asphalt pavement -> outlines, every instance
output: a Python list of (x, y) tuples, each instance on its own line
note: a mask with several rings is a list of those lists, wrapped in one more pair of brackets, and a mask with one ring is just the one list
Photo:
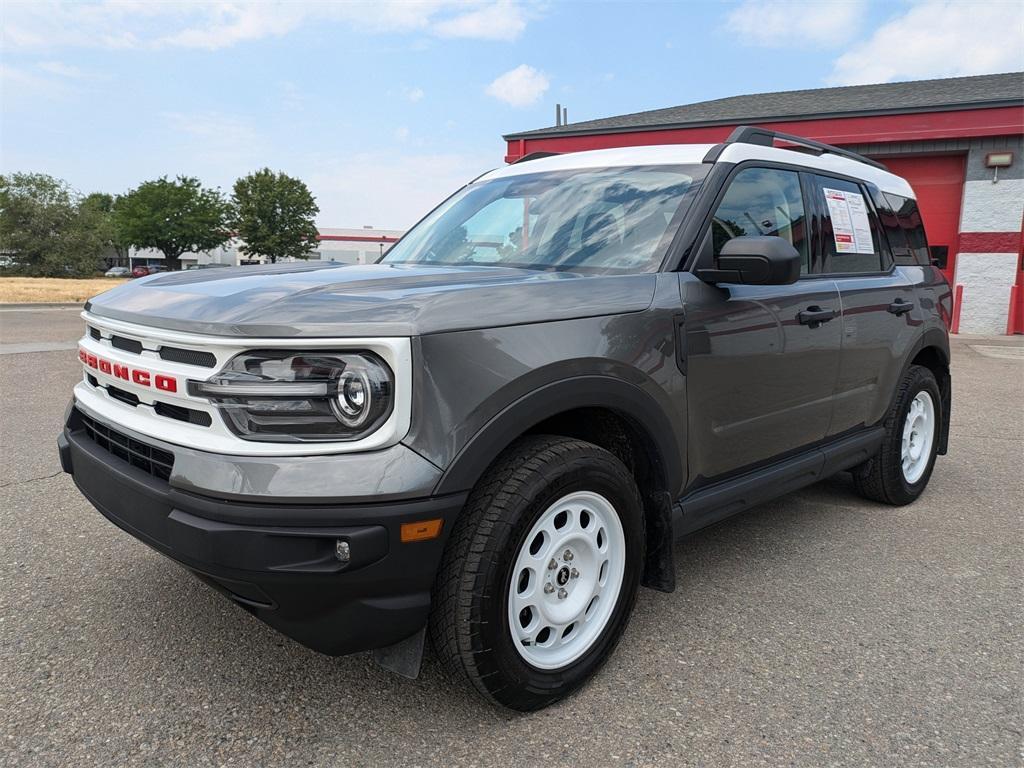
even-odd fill
[(1024, 338), (957, 338), (953, 350), (954, 403), (950, 455), (940, 458), (928, 492), (912, 506), (895, 509), (863, 501), (844, 475), (785, 497), (676, 545), (678, 589), (673, 595), (643, 590), (623, 642), (604, 670), (582, 692), (543, 712), (520, 716), (485, 704), (463, 685), (446, 680), (432, 656), (415, 682), (377, 668), (367, 655), (325, 658), (282, 637), (100, 517), (60, 471), (54, 444), (72, 385), (81, 374), (72, 348), (82, 326), (74, 309), (0, 310), (0, 727), (0, 765), (459, 766), (751, 765), (1007, 766), (1024, 764), (1024, 478)]

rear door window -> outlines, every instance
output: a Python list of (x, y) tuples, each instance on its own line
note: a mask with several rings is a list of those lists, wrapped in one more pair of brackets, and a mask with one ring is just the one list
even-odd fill
[(820, 212), (821, 230), (821, 248), (820, 261), (822, 273), (839, 274), (874, 273), (883, 271), (884, 267), (878, 222), (865, 190), (861, 185), (846, 180), (815, 175), (815, 192)]

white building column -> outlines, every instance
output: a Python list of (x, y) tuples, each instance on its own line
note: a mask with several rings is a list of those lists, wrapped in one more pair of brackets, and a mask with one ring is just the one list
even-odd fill
[[(975, 334), (1005, 334), (1007, 325), (1011, 289), (1017, 278), (1020, 236), (1024, 214), (1024, 178), (1001, 178), (994, 184), (991, 170), (984, 168), (984, 151), (972, 149), (968, 180), (965, 184), (960, 226), (960, 251), (957, 255), (954, 284), (963, 286), (959, 332)], [(1024, 159), (1018, 153), (1014, 160), (1014, 176), (1019, 175)]]

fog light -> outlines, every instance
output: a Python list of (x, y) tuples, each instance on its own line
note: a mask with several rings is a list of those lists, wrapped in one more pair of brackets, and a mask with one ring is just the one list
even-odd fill
[(338, 539), (336, 543), (335, 555), (336, 559), (342, 563), (348, 563), (351, 558), (350, 547), (349, 542)]

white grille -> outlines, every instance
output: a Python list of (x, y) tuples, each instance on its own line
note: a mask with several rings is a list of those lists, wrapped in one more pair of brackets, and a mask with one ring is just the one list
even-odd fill
[[(315, 455), (376, 450), (395, 444), (408, 432), (411, 415), (411, 346), (408, 338), (316, 338), (312, 339), (278, 338), (245, 339), (190, 334), (110, 320), (84, 311), (82, 315), (89, 327), (99, 331), (100, 339), (88, 330), (79, 342), (80, 350), (108, 363), (103, 369), (83, 363), (83, 380), (74, 388), (76, 402), (88, 413), (98, 419), (174, 444), (227, 455), (278, 456)], [(391, 415), (377, 431), (357, 441), (289, 443), (243, 441), (229, 430), (217, 409), (205, 399), (188, 395), (187, 381), (203, 381), (211, 378), (238, 353), (254, 349), (324, 349), (373, 351), (388, 363), (395, 375), (395, 405)], [(216, 362), (215, 367), (206, 367), (160, 358), (160, 347), (171, 347), (211, 355)], [(210, 414), (210, 426), (178, 420), (155, 412), (157, 402)], [(114, 365), (143, 370), (150, 375), (147, 386), (115, 374)], [(141, 343), (140, 353), (117, 348), (110, 343), (112, 335)], [(107, 384), (138, 398), (139, 406), (134, 406), (109, 394)], [(155, 388), (157, 376), (173, 377), (176, 382), (175, 391)], [(102, 386), (94, 387), (87, 378), (91, 376)]]

